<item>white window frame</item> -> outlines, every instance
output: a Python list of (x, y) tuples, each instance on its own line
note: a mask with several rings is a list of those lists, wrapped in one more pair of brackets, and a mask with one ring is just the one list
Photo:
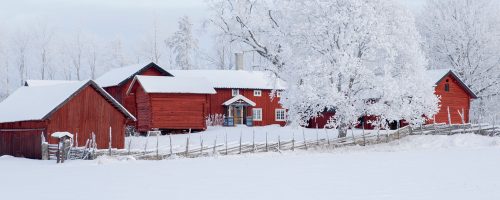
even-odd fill
[[(286, 109), (275, 109), (275, 121), (286, 121)], [(279, 119), (278, 117), (278, 113), (280, 112), (283, 112), (283, 119)]]
[(282, 91), (276, 91), (276, 97), (281, 97), (282, 93)]
[(262, 90), (254, 90), (254, 96), (260, 97), (261, 95), (262, 97)]
[(232, 95), (233, 97), (239, 95), (240, 94), (239, 89), (232, 89)]
[[(253, 121), (262, 121), (263, 119), (263, 117), (262, 108), (252, 108), (252, 115)], [(260, 114), (260, 118), (256, 118), (256, 111), (259, 111)]]

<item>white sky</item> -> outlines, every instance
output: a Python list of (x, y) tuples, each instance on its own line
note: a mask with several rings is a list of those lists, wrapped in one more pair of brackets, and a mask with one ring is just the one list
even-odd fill
[[(178, 18), (184, 15), (189, 16), (199, 29), (203, 20), (210, 13), (207, 9), (205, 0), (78, 0), (0, 0), (0, 30), (15, 32), (19, 29), (30, 28), (26, 27), (40, 22), (48, 24), (55, 27), (55, 31), (61, 34), (69, 34), (78, 30), (81, 30), (94, 35), (101, 39), (108, 40), (119, 37), (125, 41), (138, 41), (145, 35), (144, 32), (150, 30), (153, 23), (153, 19), (157, 19), (159, 25), (165, 28), (164, 34), (169, 34), (176, 30)], [(418, 10), (425, 0), (400, 0), (412, 10)], [(202, 35), (203, 31), (199, 30), (198, 35)]]

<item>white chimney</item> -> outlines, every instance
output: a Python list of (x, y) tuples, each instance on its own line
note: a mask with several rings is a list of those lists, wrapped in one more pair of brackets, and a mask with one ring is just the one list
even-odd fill
[(235, 69), (238, 70), (244, 70), (244, 64), (243, 53), (235, 53)]

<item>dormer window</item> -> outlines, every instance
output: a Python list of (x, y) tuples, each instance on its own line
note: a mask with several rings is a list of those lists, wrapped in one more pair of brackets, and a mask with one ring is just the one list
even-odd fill
[(449, 84), (449, 80), (447, 78), (445, 85), (444, 86), (444, 90), (447, 92), (451, 91), (450, 90)]
[(236, 96), (239, 95), (239, 89), (232, 89), (232, 96)]

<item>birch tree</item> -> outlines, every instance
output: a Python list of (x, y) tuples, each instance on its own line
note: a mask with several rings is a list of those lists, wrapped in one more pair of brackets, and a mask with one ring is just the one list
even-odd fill
[(428, 0), (426, 5), (419, 19), (419, 29), (424, 38), (424, 46), (429, 59), (431, 68), (452, 68), (463, 80), (479, 97), (479, 101), (475, 102), (476, 112), (481, 115), (485, 115), (487, 111), (494, 111), (500, 99), (499, 91), (500, 87), (500, 48), (500, 9), (498, 1), (484, 0)]
[(52, 49), (52, 43), (54, 32), (52, 28), (47, 23), (41, 22), (36, 27), (34, 34), (34, 44), (35, 50), (38, 55), (38, 59), (37, 59), (40, 64), (40, 77), (42, 80), (46, 79), (46, 74), (52, 72), (47, 72), (47, 70), (51, 70), (52, 54), (53, 54)]
[(193, 69), (193, 62), (194, 54), (198, 47), (198, 42), (196, 38), (194, 38), (192, 31), (193, 25), (188, 17), (184, 16), (185, 17), (181, 17), (178, 23), (178, 31), (175, 32), (173, 36), (169, 38), (166, 42), (168, 46), (172, 48), (175, 55), (175, 59), (177, 68), (184, 69)]

